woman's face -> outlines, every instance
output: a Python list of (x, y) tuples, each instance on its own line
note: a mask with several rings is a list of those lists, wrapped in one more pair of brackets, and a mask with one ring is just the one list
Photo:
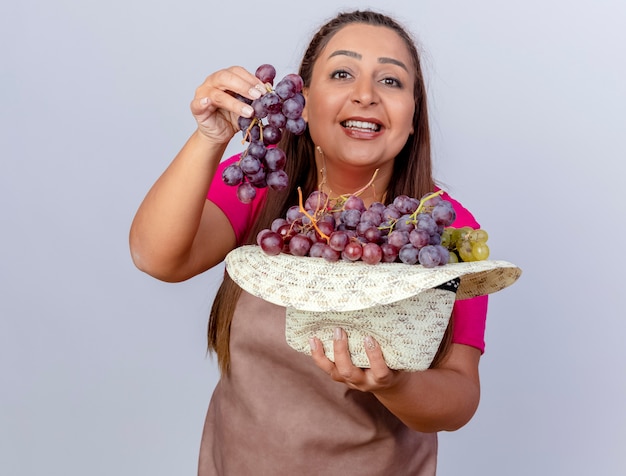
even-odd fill
[(326, 160), (353, 166), (363, 166), (371, 168), (391, 167), (394, 159), (413, 132), (415, 68), (408, 50), (400, 36), (390, 28), (358, 24), (351, 24), (338, 31), (323, 49), (314, 65), (310, 85), (306, 91), (307, 103), (303, 115), (307, 122), (313, 142), (323, 150)]

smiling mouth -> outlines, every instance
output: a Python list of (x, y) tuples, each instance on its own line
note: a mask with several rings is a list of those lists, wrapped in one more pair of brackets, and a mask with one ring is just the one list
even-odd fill
[(360, 121), (352, 120), (341, 121), (341, 125), (345, 128), (356, 130), (366, 131), (371, 132), (378, 132), (381, 128), (380, 124), (369, 122)]

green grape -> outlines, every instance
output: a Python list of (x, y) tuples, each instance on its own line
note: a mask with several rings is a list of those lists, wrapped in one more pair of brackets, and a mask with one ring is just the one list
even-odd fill
[(453, 230), (450, 228), (444, 228), (444, 229), (441, 235), (441, 245), (449, 249), (451, 249), (452, 245), (454, 242), (452, 238), (453, 234)]
[(459, 262), (459, 258), (456, 252), (450, 252), (448, 263), (457, 263)]
[(468, 238), (470, 242), (475, 243), (484, 243), (488, 241), (488, 234), (485, 230), (481, 229), (477, 229), (472, 231), (468, 234)]
[(471, 244), (471, 253), (473, 256), (475, 261), (485, 260), (488, 258), (490, 250), (487, 244), (483, 242), (479, 242)]
[(472, 250), (472, 244), (467, 240), (461, 240), (457, 242), (457, 252), (461, 260), (465, 262), (475, 261), (475, 259)]
[(469, 227), (470, 226), (465, 226), (454, 230), (452, 237), (453, 238), (453, 242), (456, 243), (457, 247), (459, 247), (462, 242), (467, 240), (468, 235), (473, 231), (473, 228)]
[(460, 229), (458, 228), (450, 228), (450, 240), (451, 246), (456, 246), (457, 241), (459, 240), (460, 234)]

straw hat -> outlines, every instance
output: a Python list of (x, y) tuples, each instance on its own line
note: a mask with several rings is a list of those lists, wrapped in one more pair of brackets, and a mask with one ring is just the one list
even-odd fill
[[(383, 263), (369, 265), (361, 261), (351, 262), (347, 261), (329, 262), (321, 258), (299, 257), (283, 253), (273, 256), (267, 255), (255, 244), (234, 249), (225, 259), (227, 272), (238, 285), (251, 294), (278, 305), (286, 307), (286, 336), (288, 344), (298, 351), (310, 353), (308, 338), (315, 335), (322, 340), (327, 356), (332, 360), (332, 333), (335, 327), (342, 327), (348, 335), (348, 343), (354, 364), (363, 367), (370, 366), (363, 348), (363, 338), (369, 334), (379, 342), (389, 368), (409, 370), (420, 370), (428, 368), (438, 348), (448, 323), (455, 299), (464, 299), (497, 292), (513, 284), (521, 274), (521, 269), (509, 262), (490, 260), (450, 264), (433, 268), (399, 263)], [(445, 287), (448, 282), (458, 282), (458, 288)]]

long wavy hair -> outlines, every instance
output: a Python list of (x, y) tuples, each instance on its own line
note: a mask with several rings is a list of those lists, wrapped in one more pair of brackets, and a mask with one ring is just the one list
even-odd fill
[[(389, 16), (369, 10), (358, 10), (339, 14), (323, 25), (313, 37), (301, 61), (299, 72), (306, 88), (310, 85), (313, 68), (320, 54), (333, 36), (344, 27), (355, 23), (389, 28), (397, 33), (403, 40), (411, 56), (415, 74), (414, 94), (415, 108), (413, 120), (414, 133), (410, 135), (404, 147), (396, 157), (385, 200), (389, 203), (395, 197), (402, 194), (414, 197), (420, 197), (433, 190), (434, 182), (432, 175), (431, 148), (425, 85), (420, 63), (420, 57), (414, 40), (404, 27)], [(279, 145), (285, 152), (288, 158), (285, 169), (290, 179), (289, 189), (279, 192), (268, 189), (264, 205), (254, 224), (248, 232), (245, 243), (253, 244), (259, 231), (270, 226), (274, 219), (285, 215), (287, 209), (298, 202), (297, 188), (300, 186), (305, 197), (317, 188), (317, 169), (315, 159), (315, 146), (307, 130), (300, 136), (291, 134), (286, 131)], [(223, 281), (216, 295), (210, 314), (208, 330), (208, 348), (217, 354), (219, 369), (227, 373), (230, 363), (229, 343), (231, 321), (241, 290), (225, 273)], [(432, 366), (438, 363), (450, 345), (450, 326)]]

